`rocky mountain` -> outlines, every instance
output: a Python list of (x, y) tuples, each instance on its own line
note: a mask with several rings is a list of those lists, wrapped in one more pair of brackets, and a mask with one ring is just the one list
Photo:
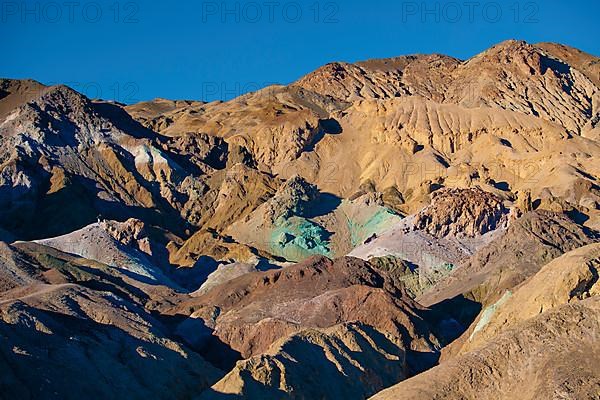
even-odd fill
[(78, 398), (89, 394), (100, 398), (119, 397), (125, 392), (136, 398), (151, 396), (159, 398), (187, 398), (213, 383), (222, 373), (196, 353), (170, 337), (168, 326), (153, 315), (152, 299), (160, 300), (171, 293), (172, 289), (141, 280), (124, 270), (34, 243), (17, 243), (13, 245), (2, 244), (2, 293), (0, 297), (0, 334), (3, 340), (0, 349), (0, 366), (2, 373), (3, 398)]
[(128, 105), (87, 97), (64, 85), (50, 86), (31, 80), (0, 79), (0, 337), (0, 398), (198, 398), (393, 399), (599, 398), (598, 281), (600, 226), (599, 58), (560, 44), (508, 40), (466, 60), (435, 54), (328, 64), (285, 86), (275, 85), (226, 101), (154, 100)]
[(232, 371), (201, 396), (200, 398), (215, 399), (232, 397), (284, 399), (295, 398), (339, 398), (362, 399), (383, 387), (407, 377), (404, 348), (398, 338), (390, 337), (368, 326), (353, 323), (336, 325), (331, 328), (319, 330), (312, 329), (299, 332), (275, 343), (263, 354), (252, 357), (237, 364)]
[(419, 299), (422, 304), (429, 305), (458, 296), (466, 296), (484, 304), (495, 301), (506, 290), (510, 290), (537, 272), (546, 263), (566, 252), (598, 240), (597, 234), (587, 231), (564, 215), (546, 211), (534, 211), (526, 214), (509, 226), (505, 233), (482, 248), (465, 261), (450, 277), (434, 287)]
[[(186, 314), (188, 310), (194, 310), (190, 318), (201, 318), (219, 340), (241, 354), (243, 358), (262, 353), (277, 339), (304, 328), (327, 328), (342, 322), (358, 321), (393, 334), (404, 339), (407, 347), (424, 352), (433, 350), (438, 342), (417, 311), (420, 307), (404, 294), (402, 287), (366, 262), (353, 258), (340, 258), (333, 261), (322, 256), (315, 256), (300, 263), (283, 268), (264, 272), (251, 272), (214, 287), (205, 293), (182, 301), (171, 313)], [(371, 306), (379, 309), (377, 314), (370, 313)]]
[(373, 399), (443, 398), (448, 399), (476, 398), (489, 399), (514, 399), (563, 398), (569, 399), (598, 398), (600, 378), (595, 370), (600, 358), (595, 340), (598, 330), (599, 298), (597, 294), (597, 268), (600, 262), (598, 243), (571, 251), (552, 261), (514, 291), (507, 291), (504, 297), (482, 312), (476, 323), (460, 341), (463, 345), (459, 355), (430, 370), (379, 393)]

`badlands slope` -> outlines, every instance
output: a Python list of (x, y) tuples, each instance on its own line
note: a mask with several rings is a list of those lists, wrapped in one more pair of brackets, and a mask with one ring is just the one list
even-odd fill
[(160, 99), (129, 105), (88, 98), (65, 86), (47, 86), (32, 80), (0, 79), (0, 371), (0, 398), (223, 398), (476, 399), (598, 398), (600, 392), (598, 330), (598, 243), (600, 239), (600, 90), (598, 57), (558, 44), (509, 40), (464, 61), (438, 54), (325, 65), (287, 86), (276, 85), (223, 102)]

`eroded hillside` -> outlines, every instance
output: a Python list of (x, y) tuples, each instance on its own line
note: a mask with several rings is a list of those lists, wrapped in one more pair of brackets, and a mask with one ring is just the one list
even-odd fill
[(599, 58), (553, 42), (534, 45), (511, 39), (466, 60), (434, 54), (326, 65), (290, 84), (273, 86), (224, 102), (158, 99), (130, 105), (91, 99), (66, 86), (47, 86), (31, 80), (0, 79), (0, 334), (0, 398), (39, 398), (39, 393), (53, 393), (59, 398), (117, 398), (227, 398), (472, 399), (598, 398), (600, 392), (598, 331), (600, 210)]

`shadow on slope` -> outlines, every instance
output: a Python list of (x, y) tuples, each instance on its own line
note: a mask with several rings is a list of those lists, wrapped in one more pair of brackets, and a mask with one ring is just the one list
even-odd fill
[[(164, 399), (189, 397), (213, 383), (222, 374), (191, 352), (184, 354), (156, 343), (142, 340), (118, 328), (51, 311), (33, 309), (21, 303), (15, 303), (13, 311), (19, 314), (18, 319), (14, 324), (0, 321), (0, 335), (5, 338), (0, 348), (0, 367), (4, 372), (0, 377), (1, 394), (10, 398), (36, 398), (79, 399), (83, 397), (98, 398), (120, 398), (126, 393), (129, 398), (153, 398)], [(38, 330), (26, 324), (27, 318), (37, 322)]]

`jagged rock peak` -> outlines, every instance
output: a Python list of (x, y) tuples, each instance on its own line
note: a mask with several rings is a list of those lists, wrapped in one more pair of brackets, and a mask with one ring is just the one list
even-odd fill
[(430, 205), (426, 207), (417, 214), (414, 225), (415, 229), (423, 230), (436, 237), (441, 238), (449, 235), (458, 236), (476, 237), (490, 231), (507, 226), (509, 219), (509, 211), (504, 205), (501, 199), (494, 195), (479, 188), (460, 189), (452, 188), (450, 189), (441, 189), (432, 193)]

